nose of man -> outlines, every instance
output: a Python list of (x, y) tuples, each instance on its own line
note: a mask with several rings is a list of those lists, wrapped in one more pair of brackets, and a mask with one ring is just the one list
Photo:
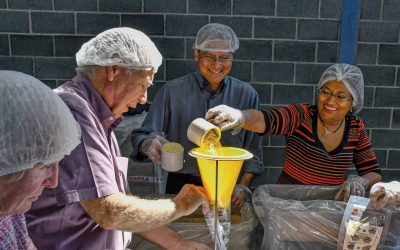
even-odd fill
[(213, 60), (211, 64), (213, 68), (217, 68), (219, 69), (223, 67), (224, 66), (224, 62), (223, 61), (219, 59), (214, 59), (216, 60)]
[(58, 184), (58, 180), (59, 166), (57, 162), (56, 166), (52, 167), (50, 171), (51, 171), (51, 175), (43, 182), (43, 186), (50, 188), (54, 188), (57, 187)]
[(139, 103), (141, 104), (145, 104), (147, 101), (147, 89), (146, 91), (143, 95), (139, 96)]

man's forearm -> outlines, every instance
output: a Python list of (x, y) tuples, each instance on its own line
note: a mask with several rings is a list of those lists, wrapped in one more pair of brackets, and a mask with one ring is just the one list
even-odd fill
[(116, 193), (108, 196), (92, 200), (79, 202), (90, 216), (93, 219), (101, 226), (106, 229), (113, 229), (134, 232), (150, 230), (167, 224), (177, 218), (175, 203), (171, 200), (167, 199), (151, 200), (140, 199), (140, 198), (133, 196), (126, 196), (120, 193)]
[(138, 235), (145, 239), (166, 249), (175, 249), (178, 247), (174, 246), (181, 240), (181, 237), (174, 231), (168, 227), (165, 226), (151, 230), (137, 233), (137, 235)]
[(203, 206), (204, 209), (208, 209), (208, 200), (204, 189), (190, 184), (185, 184), (178, 194), (172, 199), (163, 199), (151, 200), (143, 199), (133, 196), (127, 196), (121, 193), (117, 193), (100, 198), (80, 202), (81, 205), (93, 220), (105, 229), (113, 229), (134, 232), (143, 231), (147, 231), (164, 225), (183, 216), (193, 213), (199, 206)]
[(244, 185), (248, 187), (250, 186), (253, 179), (255, 175), (252, 173), (244, 173), (240, 181), (240, 184)]

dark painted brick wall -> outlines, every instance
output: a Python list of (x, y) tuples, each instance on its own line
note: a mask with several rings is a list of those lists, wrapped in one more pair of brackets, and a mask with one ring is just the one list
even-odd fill
[(267, 38), (288, 39), (294, 39), (296, 35), (296, 18), (255, 18), (254, 25), (254, 36), (258, 38)]
[(0, 35), (0, 55), (8, 55), (10, 54), (9, 47), (9, 42), (8, 35)]
[[(315, 102), (315, 85), (325, 68), (338, 60), (342, 0), (115, 0), (0, 0), (0, 69), (18, 70), (35, 76), (54, 88), (73, 76), (75, 64), (74, 56), (82, 44), (101, 31), (113, 27), (126, 26), (140, 29), (151, 37), (163, 55), (165, 61), (156, 74), (154, 86), (148, 91), (150, 100), (166, 81), (197, 70), (193, 58), (193, 44), (196, 33), (205, 24), (212, 22), (224, 23), (233, 28), (240, 40), (240, 48), (234, 56), (235, 60), (231, 73), (235, 77), (248, 82), (258, 91), (263, 109), (293, 102)], [(365, 81), (365, 107), (360, 114), (364, 120), (387, 180), (400, 178), (400, 0), (361, 0), (356, 63), (363, 70)], [(281, 170), (284, 152), (284, 136), (265, 136), (264, 141), (264, 159), (265, 171), (262, 176), (256, 179), (254, 184), (274, 183)]]
[[(16, 55), (25, 56), (23, 55), (34, 56), (54, 56), (53, 41), (53, 36), (41, 36), (19, 35), (10, 35), (11, 49), (11, 54)], [(40, 47), (42, 49), (36, 49)]]
[(50, 0), (8, 0), (8, 2), (9, 8), (16, 9), (22, 9), (41, 10), (51, 10), (52, 8), (52, 1)]
[[(75, 34), (75, 22), (73, 13), (49, 12), (31, 12), (31, 17), (32, 33), (50, 33)], [(55, 25), (48, 25), (50, 24), (57, 24)]]

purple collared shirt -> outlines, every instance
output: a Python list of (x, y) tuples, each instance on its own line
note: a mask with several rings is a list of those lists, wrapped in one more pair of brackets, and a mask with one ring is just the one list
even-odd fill
[(112, 130), (118, 125), (122, 118), (114, 119), (113, 114), (102, 98), (90, 82), (80, 74), (58, 88), (55, 91), (69, 107), (74, 117), (81, 126), (82, 133), (81, 144), (69, 155), (60, 162), (59, 183), (57, 189), (45, 189), (41, 197), (33, 204), (32, 208), (26, 215), (29, 234), (38, 249), (114, 249), (118, 250), (125, 249), (130, 240), (131, 233), (115, 230), (105, 230), (92, 220), (80, 205), (79, 201), (94, 199), (117, 193), (122, 193), (126, 194), (129, 190), (127, 180), (127, 158), (120, 157), (120, 153), (117, 141)]

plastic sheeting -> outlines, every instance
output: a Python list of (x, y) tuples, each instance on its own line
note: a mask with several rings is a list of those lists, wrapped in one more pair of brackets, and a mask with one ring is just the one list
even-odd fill
[[(286, 185), (264, 185), (258, 187), (253, 194), (253, 202), (254, 210), (261, 222), (264, 228), (264, 232), (261, 249), (337, 249), (339, 233), (343, 216), (347, 203), (333, 200), (335, 195), (339, 191), (339, 187), (335, 186), (326, 187), (322, 186)], [(385, 212), (391, 214), (391, 219), (384, 249), (400, 249), (399, 235), (400, 233), (400, 216), (399, 212), (389, 211)]]
[[(251, 244), (251, 235), (258, 224), (258, 220), (252, 208), (251, 203), (247, 202), (239, 211), (232, 209), (232, 222), (230, 230), (230, 239), (228, 245), (228, 249), (237, 249), (244, 250), (249, 249), (249, 245)], [(214, 245), (210, 232), (204, 221), (204, 218), (201, 210), (197, 210), (195, 214), (182, 218), (175, 222), (171, 223), (171, 227), (181, 236), (185, 239), (192, 240), (206, 244), (213, 249)], [(129, 247), (130, 249), (147, 250), (161, 249), (159, 247), (135, 235), (134, 236)]]

